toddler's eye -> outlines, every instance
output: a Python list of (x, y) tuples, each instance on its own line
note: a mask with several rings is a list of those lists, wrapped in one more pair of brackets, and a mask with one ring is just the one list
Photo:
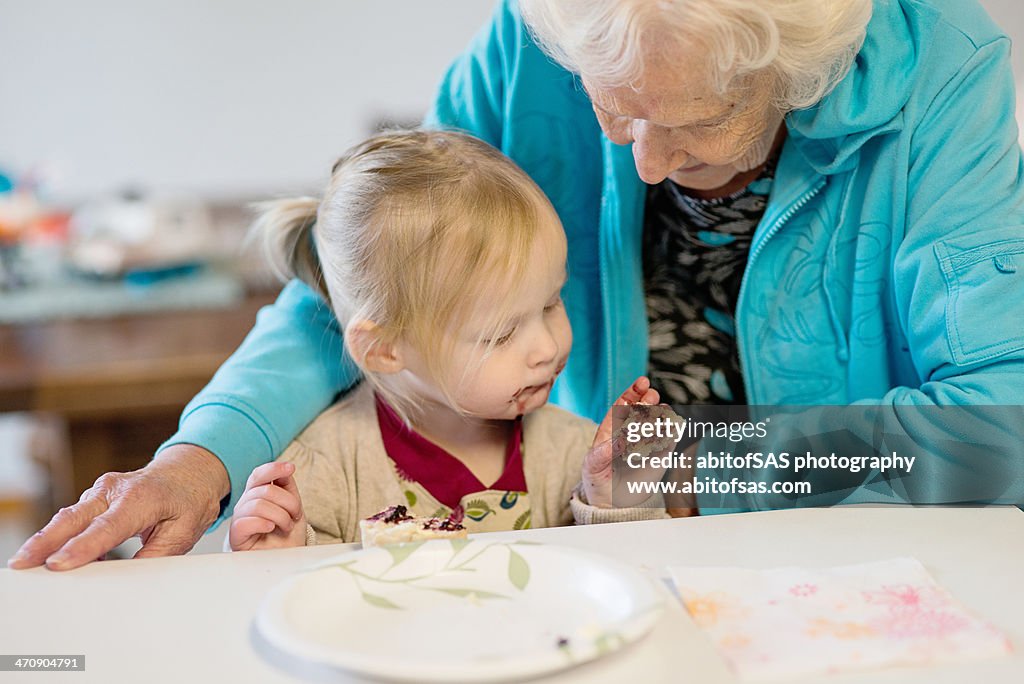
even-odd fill
[(507, 344), (512, 338), (515, 332), (515, 328), (497, 338), (484, 340), (484, 345), (498, 347)]
[(560, 296), (558, 299), (544, 307), (544, 312), (548, 313), (562, 306), (563, 302)]

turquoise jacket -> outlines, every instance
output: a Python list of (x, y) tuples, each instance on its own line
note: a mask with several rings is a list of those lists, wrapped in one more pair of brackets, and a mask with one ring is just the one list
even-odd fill
[[(876, 0), (866, 40), (849, 75), (816, 106), (787, 115), (788, 133), (765, 215), (755, 233), (737, 307), (736, 329), (748, 400), (752, 405), (863, 403), (882, 412), (887, 428), (914, 436), (915, 406), (1024, 403), (1024, 165), (1017, 139), (1008, 39), (972, 0)], [(648, 344), (641, 264), (641, 236), (645, 186), (638, 178), (629, 147), (614, 145), (603, 136), (579, 81), (546, 57), (530, 39), (513, 2), (506, 0), (445, 75), (427, 123), (465, 129), (504, 151), (536, 180), (558, 210), (568, 237), (569, 276), (564, 295), (575, 338), (574, 350), (552, 396), (556, 403), (598, 421), (615, 397), (646, 369)], [(251, 335), (184, 412), (179, 431), (168, 443), (197, 443), (216, 453), (229, 469), (234, 504), (252, 467), (269, 460), (356, 378), (344, 357), (339, 328), (326, 305), (301, 283), (292, 282), (274, 305), (263, 310)], [(961, 501), (982, 499), (1006, 503), (1024, 501), (1024, 476), (1004, 491), (961, 491), (957, 483), (973, 467), (950, 454), (922, 466), (910, 492), (870, 491), (855, 486), (808, 503), (869, 500)], [(1019, 476), (1020, 465), (1002, 463)], [(771, 505), (732, 503), (731, 508)]]

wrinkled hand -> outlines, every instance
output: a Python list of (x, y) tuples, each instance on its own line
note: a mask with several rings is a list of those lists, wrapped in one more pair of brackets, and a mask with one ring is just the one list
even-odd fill
[(233, 551), (304, 546), (306, 539), (306, 518), (303, 511), (299, 491), (293, 475), (295, 471), (294, 464), (286, 462), (273, 462), (257, 467), (247, 481), (246, 489), (235, 507), (233, 520), (229, 532), (229, 541)]
[(92, 487), (84, 492), (76, 504), (60, 510), (46, 526), (25, 542), (8, 564), (13, 570), (45, 565), (52, 570), (69, 570), (99, 559), (110, 550), (132, 536), (140, 536), (144, 545), (134, 556), (138, 558), (183, 554), (190, 550), (218, 516), (220, 500), (230, 492), (230, 482), (224, 466), (216, 456), (207, 450), (191, 445), (177, 445), (167, 448), (142, 469), (125, 473), (108, 473), (101, 476)]
[[(620, 438), (613, 443), (613, 415), (614, 407), (638, 403), (659, 404), (660, 394), (651, 387), (649, 379), (641, 375), (614, 403), (599, 426), (591, 449), (584, 458), (582, 477), (583, 492), (589, 504), (604, 508), (612, 507), (613, 471), (613, 462), (625, 453), (625, 442)], [(645, 494), (640, 496), (637, 501), (622, 501), (621, 505), (632, 505), (641, 503), (650, 496)], [(662, 468), (657, 480), (665, 473)]]

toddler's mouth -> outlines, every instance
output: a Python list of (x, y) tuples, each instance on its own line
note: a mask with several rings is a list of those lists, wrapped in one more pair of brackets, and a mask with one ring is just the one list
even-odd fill
[(538, 395), (542, 393), (546, 395), (550, 390), (554, 381), (553, 377), (546, 382), (546, 383), (524, 387), (517, 391), (509, 403), (515, 404), (518, 413), (523, 414), (529, 401)]
[(550, 387), (553, 383), (553, 379), (551, 379), (546, 382), (541, 384), (522, 387), (515, 393), (510, 401), (512, 403), (531, 396), (541, 390)]
[(529, 396), (541, 390), (549, 388), (553, 385), (554, 377), (546, 382), (540, 384), (527, 386), (519, 389), (513, 397), (514, 400), (524, 396)]
[(545, 382), (538, 384), (526, 386), (519, 389), (513, 396), (509, 403), (523, 402), (521, 401), (542, 391), (549, 391), (555, 381), (566, 365), (564, 360), (555, 370), (550, 378)]

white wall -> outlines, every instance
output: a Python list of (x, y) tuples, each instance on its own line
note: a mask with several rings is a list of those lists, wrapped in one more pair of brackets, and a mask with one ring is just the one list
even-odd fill
[[(489, 15), (494, 0), (155, 0), (144, 2), (136, 0), (0, 0), (0, 166), (20, 172), (40, 163), (56, 172), (55, 193), (71, 199), (130, 186), (168, 191), (193, 191), (209, 197), (247, 196), (317, 188), (337, 154), (369, 131), (372, 123), (384, 115), (416, 120), (427, 107), (434, 87), (444, 68)], [(1024, 0), (981, 0), (996, 20), (1017, 40), (1014, 63), (1019, 85), (1018, 119), (1024, 119)]]
[(283, 191), (322, 182), (337, 154), (370, 131), (373, 122), (385, 115), (416, 121), (428, 107), (433, 89), (448, 63), (462, 49), (492, 11), (492, 0), (164, 0), (140, 2), (136, 0), (0, 0), (0, 166), (23, 172), (33, 164), (44, 163), (58, 172), (57, 194), (72, 198), (132, 186), (170, 191), (193, 191), (212, 197)]

